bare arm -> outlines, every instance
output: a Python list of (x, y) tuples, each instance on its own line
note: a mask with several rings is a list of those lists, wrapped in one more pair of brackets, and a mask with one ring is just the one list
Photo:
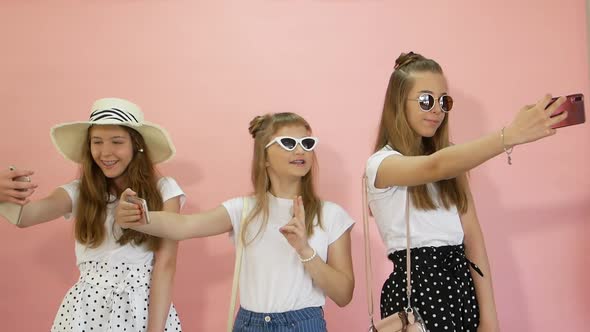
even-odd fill
[(468, 209), (466, 213), (460, 216), (465, 235), (465, 248), (467, 258), (479, 266), (484, 276), (482, 277), (471, 269), (471, 274), (474, 281), (477, 300), (479, 304), (480, 314), (480, 324), (478, 331), (494, 332), (499, 330), (499, 325), (493, 291), (491, 271), (486, 250), (485, 243), (476, 212), (473, 198), (469, 190), (468, 193)]
[(122, 228), (130, 228), (151, 235), (178, 241), (190, 238), (211, 236), (231, 231), (232, 229), (231, 219), (227, 211), (223, 206), (201, 213), (189, 215), (182, 215), (177, 213), (167, 212), (149, 212), (150, 224), (140, 224), (136, 221), (140, 220), (141, 214), (140, 210), (137, 205), (126, 202), (126, 196), (136, 194), (128, 188), (123, 193), (116, 211), (116, 221)]
[[(155, 253), (155, 260), (152, 273), (149, 302), (148, 319), (148, 332), (159, 332), (164, 331), (172, 301), (173, 283), (176, 270), (176, 264), (178, 243), (175, 241), (162, 239), (161, 247)], [(178, 213), (180, 210), (180, 201), (179, 197), (174, 197), (164, 203), (163, 211)]]
[(66, 214), (72, 212), (72, 202), (66, 191), (62, 188), (56, 188), (50, 195), (40, 200), (31, 202), (25, 205), (24, 205), (20, 224), (17, 226), (23, 228), (28, 227), (54, 220), (65, 215)]
[[(327, 262), (323, 261), (317, 256), (309, 262), (303, 263), (306, 270), (310, 275), (315, 285), (322, 289), (326, 295), (334, 301), (338, 306), (343, 307), (347, 305), (352, 299), (354, 288), (354, 278), (351, 254), (351, 249), (350, 228), (339, 238), (328, 246)], [(309, 246), (297, 254), (304, 258), (311, 257), (313, 251)]]
[(551, 96), (546, 96), (534, 106), (525, 106), (516, 116), (513, 122), (504, 131), (505, 136), (503, 142), (500, 130), (473, 141), (448, 147), (427, 156), (391, 156), (384, 159), (378, 169), (375, 184), (376, 188), (385, 188), (393, 186), (414, 186), (456, 177), (479, 165), (503, 152), (505, 145), (509, 147), (534, 141), (555, 134), (555, 130), (550, 127), (567, 117), (565, 113), (550, 119), (551, 114), (566, 100), (562, 97), (545, 110)]
[[(341, 307), (345, 306), (351, 301), (354, 288), (354, 278), (351, 254), (350, 227), (346, 232), (341, 235), (338, 239), (328, 246), (327, 262), (325, 262), (317, 255), (309, 261), (302, 263), (316, 285), (322, 289), (326, 295), (332, 299), (335, 303)], [(293, 208), (294, 216), (288, 224), (280, 228), (282, 234), (296, 251), (300, 258), (307, 259), (313, 256), (314, 249), (311, 248), (308, 241), (305, 224), (305, 212), (302, 200), (300, 196), (294, 199)]]

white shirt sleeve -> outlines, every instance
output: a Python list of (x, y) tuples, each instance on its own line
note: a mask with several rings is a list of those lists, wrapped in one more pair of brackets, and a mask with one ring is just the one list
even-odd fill
[(175, 180), (171, 177), (162, 177), (158, 182), (158, 188), (162, 196), (163, 202), (165, 202), (173, 198), (178, 197), (180, 198), (180, 207), (182, 208), (186, 201), (186, 195)]
[(366, 170), (367, 182), (369, 193), (373, 194), (377, 194), (386, 192), (394, 187), (384, 188), (376, 188), (375, 183), (377, 172), (381, 163), (382, 163), (384, 159), (393, 155), (402, 155), (398, 152), (389, 148), (385, 148), (373, 154), (368, 160), (366, 164)]
[(343, 208), (336, 204), (331, 202), (324, 202), (324, 206), (322, 208), (324, 226), (328, 234), (328, 243), (331, 244), (340, 238), (347, 230), (353, 226), (355, 222), (348, 214)]
[(79, 190), (80, 180), (78, 179), (68, 183), (61, 186), (59, 187), (63, 189), (64, 189), (70, 198), (72, 203), (72, 210), (70, 213), (66, 213), (64, 216), (65, 219), (68, 220), (75, 218), (75, 213), (77, 209), (77, 202), (79, 195)]
[(239, 232), (241, 221), (244, 197), (238, 197), (226, 201), (222, 203), (222, 204), (229, 214), (234, 232), (235, 233)]

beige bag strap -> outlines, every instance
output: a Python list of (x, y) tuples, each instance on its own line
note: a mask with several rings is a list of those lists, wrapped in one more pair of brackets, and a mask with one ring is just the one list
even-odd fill
[[(368, 218), (369, 218), (368, 206), (367, 179), (366, 175), (363, 175), (362, 181), (363, 191), (362, 189), (363, 227), (364, 238), (365, 260), (365, 266), (367, 289), (368, 312), (371, 325), (373, 325), (373, 316), (374, 312), (373, 303), (372, 273), (371, 250)], [(410, 298), (411, 294), (411, 270), (410, 247), (410, 230), (409, 215), (410, 213), (409, 206), (410, 195), (409, 197), (409, 190), (406, 202), (406, 241), (407, 245), (406, 250), (406, 264), (407, 272), (406, 270), (408, 307), (411, 308), (411, 302)]]
[(243, 231), (243, 227), (245, 220), (247, 216), (248, 206), (248, 199), (246, 196), (243, 200), (243, 204), (242, 215), (240, 225), (240, 232), (236, 234), (237, 238), (237, 244), (235, 260), (232, 286), (232, 290), (230, 306), (228, 315), (227, 326), (227, 332), (232, 332), (235, 318), (235, 309), (237, 297), (237, 293), (239, 288), (239, 278), (241, 269), (241, 265), (243, 253), (243, 241), (241, 235)]

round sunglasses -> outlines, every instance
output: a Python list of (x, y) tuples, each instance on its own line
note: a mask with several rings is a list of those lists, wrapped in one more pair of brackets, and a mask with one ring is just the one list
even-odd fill
[(318, 141), (319, 141), (317, 137), (310, 137), (296, 138), (288, 136), (277, 136), (264, 147), (267, 148), (273, 144), (276, 143), (284, 149), (288, 151), (293, 151), (296, 147), (298, 143), (305, 151), (312, 151), (317, 145)]
[[(409, 99), (411, 100), (418, 101), (420, 107), (422, 111), (426, 112), (430, 112), (434, 107), (436, 103), (436, 99), (432, 94), (428, 93), (423, 93), (416, 99)], [(446, 113), (450, 112), (453, 106), (453, 98), (448, 95), (444, 95), (438, 98), (438, 102), (441, 108), (442, 112)]]

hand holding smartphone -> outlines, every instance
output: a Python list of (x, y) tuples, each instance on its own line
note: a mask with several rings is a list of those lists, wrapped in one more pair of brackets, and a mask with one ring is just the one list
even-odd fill
[[(30, 177), (26, 176), (20, 176), (13, 178), (13, 181), (27, 182), (31, 182), (31, 181)], [(9, 167), (10, 171), (14, 171), (17, 169), (13, 166), (11, 166)], [(15, 189), (15, 190), (23, 192), (28, 190), (27, 189)]]
[(126, 200), (130, 203), (135, 204), (139, 206), (141, 211), (141, 218), (138, 222), (141, 224), (148, 224), (150, 223), (149, 216), (149, 212), (146, 200), (145, 199), (134, 196), (128, 196)]
[[(0, 216), (4, 217), (7, 220), (11, 223), (15, 225), (19, 225), (21, 220), (23, 207), (21, 205), (9, 202), (0, 202)], [(12, 179), (14, 181), (31, 182), (30, 177), (26, 176), (20, 176)], [(10, 171), (14, 171), (17, 169), (13, 166), (9, 166)], [(27, 189), (15, 189), (15, 190), (23, 192), (27, 191)]]
[[(585, 123), (585, 115), (584, 98), (583, 94), (578, 93), (566, 96), (566, 101), (559, 107), (556, 110), (551, 116), (552, 117), (558, 116), (565, 111), (569, 112), (568, 113), (567, 118), (562, 121), (557, 123), (552, 126), (553, 129)], [(559, 98), (557, 97), (551, 99), (550, 103), (546, 106), (548, 107), (556, 101)]]

